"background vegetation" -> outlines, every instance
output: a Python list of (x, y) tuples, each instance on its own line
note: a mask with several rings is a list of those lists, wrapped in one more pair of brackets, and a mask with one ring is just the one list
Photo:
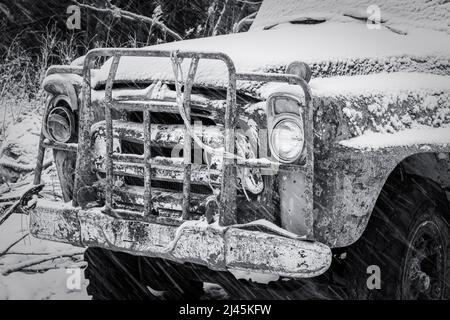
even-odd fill
[[(163, 42), (229, 33), (244, 18), (257, 11), (261, 1), (251, 0), (0, 0), (0, 116), (12, 118), (17, 118), (26, 104), (27, 109), (40, 106), (42, 97), (40, 85), (46, 70), (51, 64), (67, 64), (90, 49), (97, 47), (141, 47)], [(81, 10), (81, 29), (71, 30), (65, 25), (68, 18), (67, 8), (71, 5), (78, 5)]]

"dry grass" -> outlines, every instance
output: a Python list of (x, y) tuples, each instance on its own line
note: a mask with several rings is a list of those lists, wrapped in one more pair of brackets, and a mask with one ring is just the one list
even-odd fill
[(41, 113), (45, 102), (45, 94), (41, 88), (41, 84), (45, 76), (46, 71), (51, 64), (68, 64), (78, 56), (78, 51), (79, 47), (73, 36), (63, 39), (59, 34), (55, 26), (47, 28), (46, 32), (40, 35), (37, 45), (39, 48), (37, 55), (35, 50), (30, 50), (22, 46), (20, 40), (20, 34), (13, 40), (9, 47), (0, 58), (0, 143), (5, 138), (4, 135), (7, 127), (16, 123), (21, 120), (21, 117), (24, 112), (34, 112)]
[(24, 48), (20, 41), (20, 34), (13, 40), (8, 49), (0, 58), (0, 144), (3, 139), (6, 127), (17, 122), (23, 112), (41, 112), (44, 105), (45, 95), (40, 85), (44, 79), (46, 71), (51, 65), (60, 64), (69, 64), (82, 53), (88, 52), (88, 47), (128, 47), (133, 48), (147, 46), (152, 44), (149, 38), (145, 43), (138, 41), (136, 34), (130, 34), (125, 42), (120, 43), (113, 37), (109, 37), (104, 41), (99, 41), (93, 40), (90, 44), (80, 43), (81, 40), (74, 35), (63, 37), (54, 24), (38, 37), (39, 41), (36, 44), (39, 50), (29, 50), (34, 48)]

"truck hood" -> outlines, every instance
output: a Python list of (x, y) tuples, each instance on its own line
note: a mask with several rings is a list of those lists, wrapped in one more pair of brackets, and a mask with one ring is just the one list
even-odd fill
[[(312, 25), (284, 23), (269, 30), (257, 31), (175, 42), (152, 46), (144, 49), (206, 51), (222, 52), (228, 54), (234, 62), (238, 72), (284, 72), (286, 65), (294, 61), (302, 61), (309, 64), (315, 78), (343, 75), (361, 75), (386, 71), (391, 72), (405, 71), (410, 72), (423, 72), (439, 74), (450, 74), (450, 34), (427, 29), (411, 28), (396, 31), (383, 27), (379, 29), (369, 29), (365, 24), (350, 18), (339, 21), (329, 21)], [(174, 80), (170, 59), (149, 57), (123, 57), (120, 62), (115, 83), (146, 83), (158, 80), (170, 82)], [(223, 61), (201, 60), (195, 80), (197, 86), (214, 87), (225, 87), (227, 83), (227, 70)], [(98, 87), (106, 82), (111, 62), (111, 58), (93, 76), (93, 86)], [(262, 86), (244, 82), (237, 85), (239, 90), (257, 92)], [(182, 65), (185, 77), (190, 63), (187, 58)]]

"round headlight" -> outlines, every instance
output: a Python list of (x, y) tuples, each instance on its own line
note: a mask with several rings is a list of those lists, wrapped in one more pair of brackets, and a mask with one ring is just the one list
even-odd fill
[(74, 135), (74, 118), (71, 112), (67, 107), (63, 106), (57, 106), (50, 111), (47, 118), (46, 125), (46, 130), (51, 139), (55, 141), (65, 143), (69, 142)]
[(270, 140), (271, 144), (271, 150), (274, 157), (279, 161), (285, 163), (291, 163), (297, 160), (300, 156), (303, 150), (304, 146), (304, 133), (303, 126), (297, 121), (293, 119), (288, 118), (280, 121), (275, 125), (272, 131)]

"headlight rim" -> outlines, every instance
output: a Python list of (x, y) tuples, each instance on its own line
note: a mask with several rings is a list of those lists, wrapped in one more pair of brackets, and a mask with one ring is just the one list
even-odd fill
[[(284, 164), (292, 164), (299, 160), (304, 152), (305, 148), (305, 135), (304, 126), (301, 120), (301, 115), (300, 117), (289, 115), (284, 115), (277, 118), (274, 125), (272, 127), (270, 133), (269, 142), (272, 155), (276, 160)], [(273, 139), (274, 139), (274, 133), (277, 127), (281, 124), (287, 121), (294, 123), (298, 127), (301, 132), (303, 139), (301, 147), (294, 157), (290, 158), (285, 158), (280, 155), (276, 150)]]
[[(268, 98), (266, 103), (268, 132), (268, 144), (273, 158), (282, 164), (291, 165), (298, 164), (304, 160), (307, 155), (307, 138), (306, 125), (303, 118), (306, 116), (304, 106), (300, 97), (289, 92), (281, 92), (273, 92)], [(286, 119), (290, 119), (295, 122), (298, 127), (302, 130), (303, 142), (301, 150), (297, 155), (295, 159), (284, 159), (278, 156), (278, 155), (272, 141), (272, 136), (274, 129), (279, 123)], [(296, 102), (299, 106), (298, 112), (292, 113), (293, 112), (275, 113), (275, 105), (276, 101), (279, 97), (290, 99)]]
[[(76, 139), (76, 128), (75, 117), (69, 102), (68, 97), (62, 96), (62, 95), (54, 98), (50, 101), (48, 111), (46, 112), (44, 124), (44, 134), (49, 140), (61, 143), (69, 143)], [(51, 133), (49, 124), (49, 120), (51, 116), (56, 110), (60, 110), (65, 113), (67, 122), (69, 126), (70, 135), (67, 139), (63, 140), (58, 139)]]

